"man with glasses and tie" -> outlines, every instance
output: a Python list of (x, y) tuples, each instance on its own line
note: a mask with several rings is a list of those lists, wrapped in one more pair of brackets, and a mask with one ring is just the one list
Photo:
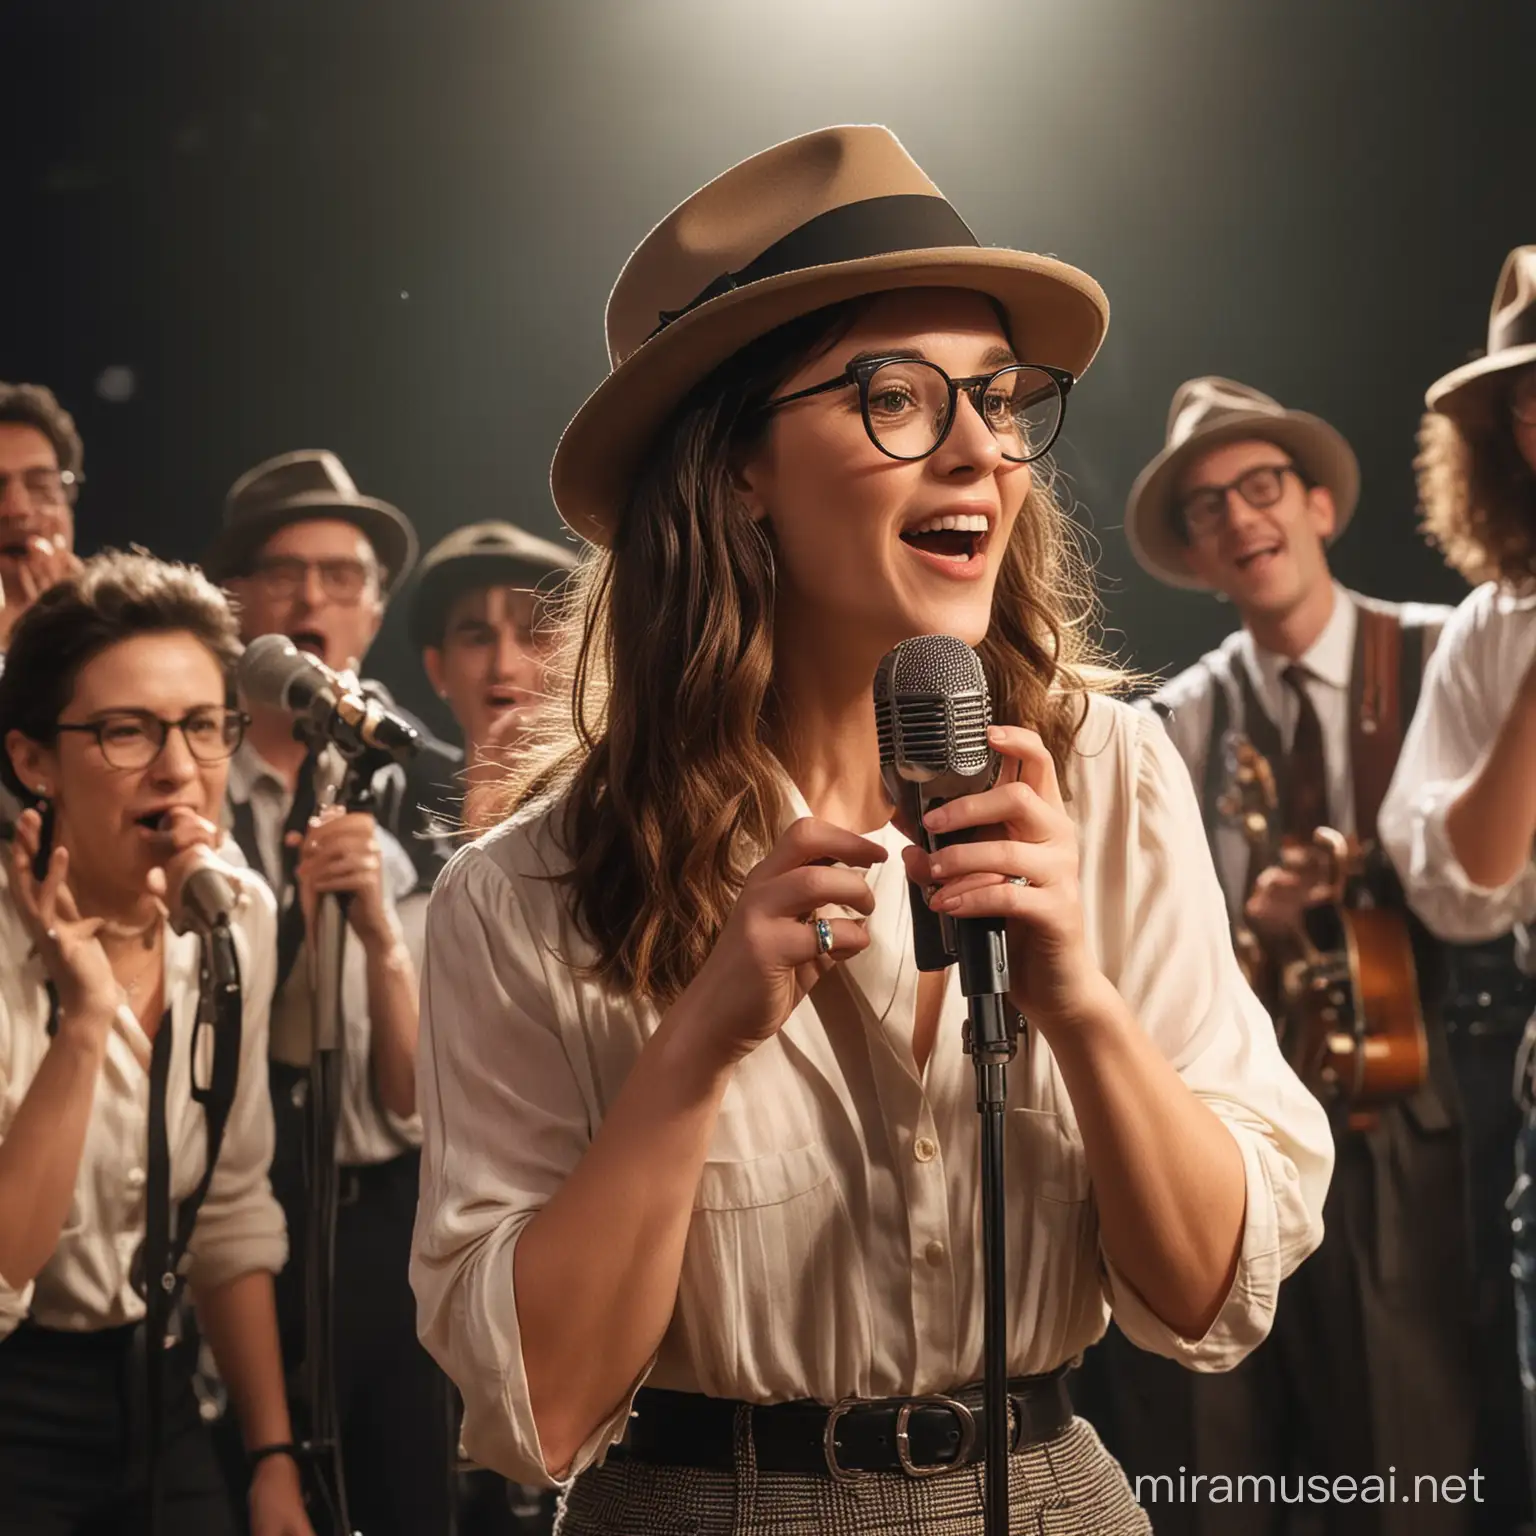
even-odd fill
[[(1376, 816), (1444, 609), (1382, 603), (1347, 591), (1330, 576), (1327, 548), (1353, 515), (1360, 481), (1356, 456), (1335, 428), (1239, 383), (1209, 376), (1185, 382), (1174, 395), (1164, 448), (1139, 475), (1127, 504), (1126, 533), (1139, 563), (1168, 586), (1216, 593), (1233, 603), (1243, 627), (1151, 699), (1190, 770), (1236, 930), (1268, 944), (1296, 931), (1305, 911), (1330, 897), (1311, 839), (1320, 826), (1372, 842)], [(1130, 1474), (1286, 1475), (1398, 1476), (1401, 1488), (1413, 1474), (1471, 1474), (1474, 1390), (1467, 1358), (1467, 1235), (1457, 1096), (1436, 1011), (1429, 1007), (1430, 1067), (1419, 1088), (1379, 1110), (1369, 1128), (1335, 1099), (1336, 1169), (1325, 1212), (1325, 1242), (1282, 1290), (1272, 1336), (1230, 1375), (1195, 1377), (1110, 1335), (1089, 1375), (1112, 1392), (1112, 1432)], [(1444, 1533), (1471, 1530), (1466, 1506), (1340, 1502), (1313, 1510), (1327, 1532)], [(1158, 1531), (1250, 1533), (1283, 1528), (1286, 1510), (1202, 1500), (1159, 1512)], [(1236, 773), (1238, 740), (1251, 744), (1274, 772), (1267, 838), (1253, 839)], [(1370, 857), (1362, 901), (1402, 907), (1401, 893), (1383, 858)], [(1428, 935), (1415, 931), (1420, 990), (1438, 988)]]
[[(279, 903), (279, 980), (273, 1007), (272, 1078), (278, 1141), (272, 1184), (288, 1215), (295, 1254), (277, 1287), (285, 1351), (292, 1365), (303, 1353), (306, 1187), (302, 1156), (312, 1021), (306, 913), (319, 893), (345, 894), (348, 931), (342, 966), (342, 1098), (336, 1146), (340, 1193), (335, 1241), (334, 1370), (337, 1417), (351, 1520), (370, 1536), (412, 1536), (449, 1527), (449, 1446), (446, 1383), (417, 1341), (407, 1267), (417, 1188), (421, 1132), (416, 1110), (417, 975), (426, 897), (407, 852), (389, 829), (404, 789), (395, 767), (379, 775), (377, 815), (331, 807), (316, 811), (308, 756), (286, 714), (253, 708), (245, 739), (230, 765), (229, 794), (232, 831), (250, 863), (271, 882)], [(299, 451), (268, 459), (239, 478), (227, 496), (223, 528), (204, 565), (238, 600), (243, 640), (280, 633), (336, 671), (357, 673), (382, 621), (387, 600), (414, 562), (418, 542), (411, 524), (394, 506), (359, 492), (338, 457), (327, 451)]]

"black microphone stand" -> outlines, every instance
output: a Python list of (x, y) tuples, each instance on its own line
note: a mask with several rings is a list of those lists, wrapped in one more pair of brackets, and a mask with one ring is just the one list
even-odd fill
[(973, 1062), (981, 1127), (980, 1160), (984, 1298), (984, 1359), (983, 1404), (986, 1427), (984, 1528), (987, 1536), (1008, 1536), (1011, 1432), (1007, 1390), (1007, 1266), (1005, 1180), (1007, 1065), (1016, 1054), (1019, 1018), (1006, 999), (1010, 981), (1003, 919), (968, 919), (956, 948), (962, 993), (970, 1004), (963, 1043)]
[[(301, 1387), (310, 1422), (304, 1446), (330, 1519), (332, 1536), (351, 1536), (336, 1397), (335, 1359), (336, 1237), (341, 1178), (336, 1150), (344, 1077), (343, 969), (347, 929), (345, 897), (327, 893), (318, 898), (310, 941), (313, 1045), (310, 1061), (306, 1147), (309, 1201), (305, 1261), (305, 1340)], [(332, 730), (323, 736), (301, 723), (294, 730), (312, 750), (316, 808), (339, 803), (350, 812), (374, 809), (373, 778), (394, 759), (354, 734)]]
[[(922, 971), (940, 970), (956, 962), (968, 1011), (962, 1042), (975, 1070), (978, 1113), (981, 1117), (980, 1160), (984, 1312), (983, 1404), (985, 1428), (984, 1536), (1008, 1536), (1011, 1433), (1007, 1388), (1007, 1269), (1005, 1171), (1007, 1066), (1016, 1054), (1022, 1019), (1006, 998), (1010, 984), (1004, 920), (996, 918), (957, 920), (933, 912), (919, 886), (910, 887), (917, 966)], [(942, 801), (918, 794), (917, 819)], [(948, 840), (924, 837), (924, 844), (931, 853)]]

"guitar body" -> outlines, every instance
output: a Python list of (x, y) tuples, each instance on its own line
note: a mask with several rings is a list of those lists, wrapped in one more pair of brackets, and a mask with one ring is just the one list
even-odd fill
[[(1365, 868), (1365, 851), (1356, 840), (1319, 827), (1308, 850), (1325, 867), (1329, 898), (1308, 909), (1297, 929), (1262, 937), (1240, 923), (1233, 942), (1246, 979), (1272, 1012), (1283, 1053), (1302, 1081), (1324, 1102), (1348, 1108), (1352, 1128), (1368, 1128), (1380, 1107), (1415, 1092), (1428, 1077), (1429, 1053), (1410, 932), (1405, 915), (1395, 910), (1349, 904), (1347, 893)], [(1284, 842), (1273, 832), (1277, 798), (1272, 768), (1244, 737), (1234, 736), (1228, 747), (1228, 790), (1219, 808), (1240, 827), (1259, 864), (1267, 866), (1287, 857)]]
[(1391, 910), (1330, 904), (1311, 909), (1306, 920), (1308, 954), (1286, 967), (1280, 1026), (1282, 1046), (1293, 1068), (1322, 1098), (1345, 1102), (1353, 1112), (1372, 1112), (1419, 1089), (1429, 1073), (1429, 1049), (1409, 928), (1402, 914)]

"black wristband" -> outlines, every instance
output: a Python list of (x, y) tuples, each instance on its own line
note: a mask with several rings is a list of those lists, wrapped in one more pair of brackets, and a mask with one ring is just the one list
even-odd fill
[(294, 1442), (268, 1444), (251, 1451), (247, 1455), (247, 1470), (253, 1473), (260, 1462), (270, 1457), (282, 1455), (291, 1458), (297, 1464), (302, 1454), (301, 1447)]

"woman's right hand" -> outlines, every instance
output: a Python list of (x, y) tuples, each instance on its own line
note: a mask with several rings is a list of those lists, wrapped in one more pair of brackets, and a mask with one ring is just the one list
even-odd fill
[(820, 978), (837, 963), (867, 948), (869, 939), (863, 918), (830, 917), (832, 948), (819, 954), (814, 919), (820, 906), (840, 906), (868, 916), (874, 909), (874, 894), (861, 871), (887, 859), (882, 845), (811, 816), (794, 821), (747, 877), (738, 900), (707, 961), (680, 999), (705, 1035), (730, 1064), (740, 1060), (774, 1034)]
[(58, 993), (60, 1028), (81, 1027), (104, 1037), (112, 1022), (121, 993), (107, 955), (99, 939), (102, 919), (81, 917), (68, 883), (69, 851), (58, 845), (52, 850), (45, 879), (40, 883), (34, 878), (32, 866), (40, 844), (42, 821), (37, 811), (28, 808), (18, 819), (10, 854), (10, 887), (20, 915)]

